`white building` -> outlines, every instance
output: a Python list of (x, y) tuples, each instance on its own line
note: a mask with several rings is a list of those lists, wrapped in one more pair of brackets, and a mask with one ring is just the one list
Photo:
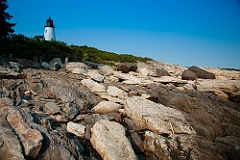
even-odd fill
[(44, 40), (49, 41), (55, 41), (56, 40), (55, 33), (55, 26), (53, 24), (53, 20), (49, 17), (46, 21), (46, 25), (44, 27)]

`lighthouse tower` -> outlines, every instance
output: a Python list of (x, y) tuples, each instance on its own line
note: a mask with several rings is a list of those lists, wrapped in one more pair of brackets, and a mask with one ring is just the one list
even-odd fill
[(53, 20), (49, 17), (46, 21), (46, 25), (44, 27), (44, 39), (47, 41), (55, 41), (56, 40), (55, 35), (55, 26), (53, 24)]

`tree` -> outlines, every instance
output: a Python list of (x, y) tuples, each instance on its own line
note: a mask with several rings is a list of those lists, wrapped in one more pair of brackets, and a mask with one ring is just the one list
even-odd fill
[(7, 0), (0, 0), (0, 40), (1, 40), (8, 36), (10, 32), (11, 33), (15, 32), (14, 31), (12, 28), (17, 24), (14, 23), (10, 23), (6, 21), (9, 20), (13, 17), (10, 14), (5, 11), (8, 7), (7, 2)]

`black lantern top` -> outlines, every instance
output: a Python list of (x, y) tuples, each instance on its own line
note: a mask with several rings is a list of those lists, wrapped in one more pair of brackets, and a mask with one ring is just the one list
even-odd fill
[(53, 24), (53, 20), (49, 17), (46, 21), (46, 25), (43, 27), (50, 27), (55, 28), (55, 26)]

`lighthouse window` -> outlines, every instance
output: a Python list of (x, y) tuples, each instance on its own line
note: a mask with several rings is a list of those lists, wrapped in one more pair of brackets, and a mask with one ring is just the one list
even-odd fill
[(45, 33), (47, 33), (47, 30), (45, 30)]

